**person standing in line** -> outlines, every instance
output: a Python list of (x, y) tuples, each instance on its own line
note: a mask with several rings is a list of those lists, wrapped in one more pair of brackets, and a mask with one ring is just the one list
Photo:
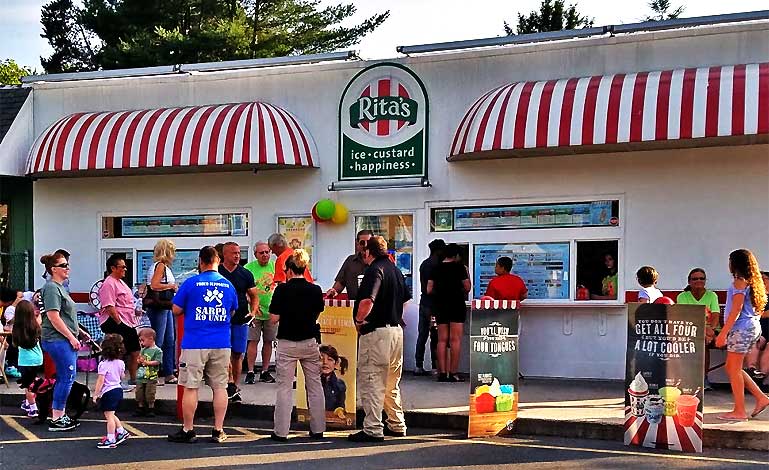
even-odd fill
[(98, 294), (101, 307), (99, 317), (101, 330), (106, 334), (114, 333), (122, 336), (127, 361), (126, 365), (128, 370), (130, 379), (127, 387), (123, 387), (123, 391), (127, 392), (132, 390), (136, 385), (136, 378), (140, 347), (138, 335), (136, 329), (138, 322), (135, 313), (135, 306), (133, 293), (130, 287), (123, 281), (127, 268), (124, 255), (115, 253), (107, 259), (105, 277)]
[[(170, 302), (166, 305), (152, 305), (147, 307), (147, 313), (152, 328), (156, 333), (156, 343), (163, 353), (163, 361), (160, 373), (164, 378), (164, 384), (177, 384), (177, 379), (174, 374), (176, 366), (176, 339), (174, 318)], [(162, 239), (155, 244), (153, 252), (153, 265), (148, 271), (147, 285), (153, 290), (158, 292), (168, 290), (175, 292), (178, 288), (171, 267), (175, 258), (176, 246), (171, 240)]]
[(654, 303), (654, 301), (663, 296), (662, 292), (656, 287), (659, 275), (655, 268), (651, 266), (643, 266), (636, 272), (637, 281), (641, 287), (638, 294), (638, 302), (643, 303)]
[(434, 295), (434, 309), (438, 331), (438, 343), (437, 347), (438, 365), (438, 382), (461, 382), (465, 381), (458, 373), (464, 323), (466, 319), (466, 298), (471, 289), (471, 285), (466, 267), (461, 261), (460, 250), (458, 245), (452, 243), (446, 246), (442, 263), (435, 268), (432, 279), (428, 280), (427, 292)]
[(362, 254), (365, 249), (367, 241), (373, 236), (372, 230), (362, 230), (357, 233), (356, 238), (355, 253), (347, 257), (343, 263), (335, 279), (334, 285), (326, 292), (327, 297), (331, 298), (335, 297), (346, 289), (348, 297), (351, 301), (356, 299), (359, 286), (359, 280), (366, 268)]
[(231, 338), (230, 379), (227, 389), (228, 399), (234, 402), (241, 401), (239, 385), (242, 369), (243, 356), (247, 348), (249, 329), (249, 325), (258, 313), (259, 309), (259, 298), (253, 274), (240, 265), (240, 246), (234, 242), (228, 242), (223, 245), (222, 251), (224, 255), (223, 263), (218, 268), (218, 272), (234, 285), (238, 300), (238, 308), (231, 320)]
[(679, 294), (676, 299), (676, 304), (695, 305), (703, 305), (705, 308), (705, 346), (704, 377), (704, 391), (713, 390), (708, 378), (708, 370), (710, 366), (710, 346), (715, 347), (715, 341), (716, 335), (721, 331), (720, 318), (720, 309), (719, 300), (717, 294), (711, 290), (705, 288), (707, 279), (706, 272), (701, 268), (693, 268), (688, 275), (688, 284), (684, 291)]
[[(68, 250), (61, 248), (55, 251), (52, 255), (59, 256), (63, 256), (68, 264), (70, 259), (71, 254)], [(63, 286), (68, 293), (70, 292), (69, 283), (70, 283), (69, 279), (66, 279), (63, 284)], [(47, 281), (51, 279), (51, 275), (47, 272), (43, 272), (42, 278)]]
[(426, 343), (429, 337), (432, 365), (432, 369), (437, 370), (437, 350), (438, 336), (433, 309), (433, 296), (427, 293), (427, 284), (435, 269), (443, 259), (443, 252), (446, 246), (445, 242), (441, 239), (435, 239), (428, 244), (430, 256), (421, 263), (419, 269), (421, 292), (419, 307), (419, 313), (418, 334), (415, 351), (415, 368), (414, 375), (419, 376), (431, 375), (432, 371), (424, 370), (424, 360)]
[[(402, 375), (403, 357), (403, 331), (401, 325), (405, 302), (412, 298), (402, 273), (389, 258), (385, 239), (380, 236), (373, 236), (368, 240), (364, 257), (367, 267), (353, 309), (354, 320), (360, 336), (359, 340), (357, 388), (365, 415), (362, 431), (349, 435), (348, 440), (355, 442), (382, 442), (385, 436), (402, 437), (406, 435), (406, 427), (402, 405), (399, 384)], [(387, 416), (387, 425), (382, 422), (383, 408)]]
[(19, 384), (21, 388), (25, 390), (25, 399), (20, 407), (26, 412), (28, 417), (33, 418), (39, 417), (35, 393), (31, 391), (30, 387), (37, 377), (38, 373), (42, 368), (43, 362), (43, 355), (40, 344), (41, 330), (41, 317), (36, 314), (33, 304), (26, 300), (21, 300), (17, 305), (13, 324), (12, 335), (13, 343), (19, 348), (19, 355), (18, 359), (20, 376)]
[(296, 371), (297, 361), (301, 365), (305, 378), (305, 386), (310, 414), (310, 438), (322, 438), (325, 430), (325, 398), (321, 380), (321, 370), (319, 345), (316, 339), (317, 327), (317, 320), (324, 307), (323, 293), (320, 287), (307, 281), (303, 276), (309, 262), (309, 257), (305, 250), (292, 250), (285, 262), (287, 281), (276, 287), (269, 309), (271, 322), (278, 326), (278, 344), (276, 358), (277, 389), (274, 413), (274, 430), (270, 437), (277, 441), (286, 441), (290, 429), (291, 413), (293, 402), (292, 386)]
[(139, 333), (139, 340), (142, 348), (140, 353), (139, 364), (140, 365), (137, 375), (137, 386), (135, 396), (137, 406), (135, 416), (155, 417), (154, 409), (160, 364), (162, 364), (162, 350), (156, 346), (155, 339), (156, 335), (153, 329), (149, 328), (142, 328)]
[[(285, 262), (293, 252), (290, 248), (284, 235), (277, 233), (273, 233), (268, 239), (268, 244), (272, 252), (276, 255), (275, 266), (274, 282), (278, 284), (287, 282), (287, 278)], [(308, 266), (304, 271), (303, 277), (310, 283), (315, 283)]]
[(98, 376), (94, 391), (94, 400), (98, 401), (99, 408), (104, 414), (106, 422), (106, 436), (99, 441), (97, 448), (103, 449), (114, 448), (127, 440), (130, 436), (123, 426), (116, 413), (123, 398), (123, 391), (121, 387), (121, 380), (125, 373), (126, 366), (122, 358), (126, 353), (121, 335), (114, 333), (107, 333), (102, 342), (102, 359), (98, 367)]
[(496, 276), (489, 282), (485, 295), (491, 297), (496, 300), (504, 300), (520, 302), (527, 298), (528, 292), (526, 285), (522, 278), (516, 275), (511, 273), (513, 264), (512, 258), (505, 256), (498, 258), (495, 264), (495, 272)]
[[(760, 324), (761, 334), (757, 342), (755, 343), (746, 357), (745, 364), (745, 368), (747, 372), (761, 387), (769, 373), (769, 295), (768, 295), (761, 313)], [(761, 275), (765, 286), (765, 290), (769, 291), (769, 272), (765, 271), (761, 271)]]
[(749, 417), (745, 408), (744, 392), (746, 387), (757, 401), (750, 417), (753, 418), (769, 408), (769, 397), (763, 394), (758, 386), (742, 368), (745, 356), (760, 335), (760, 309), (766, 298), (766, 291), (756, 259), (748, 249), (738, 249), (729, 254), (729, 269), (734, 279), (727, 291), (726, 312), (727, 316), (723, 327), (716, 339), (716, 347), (727, 347), (727, 355), (725, 368), (730, 380), (734, 402), (733, 411), (718, 416), (718, 419), (729, 421), (746, 421)]
[(80, 424), (67, 417), (65, 408), (70, 391), (75, 380), (77, 352), (80, 348), (80, 342), (77, 338), (79, 331), (75, 304), (62, 284), (69, 278), (70, 266), (63, 254), (42, 255), (40, 262), (45, 266), (49, 279), (42, 288), (41, 295), (44, 306), (42, 325), (42, 349), (49, 354), (56, 367), (56, 382), (54, 387), (52, 405), (52, 420), (49, 425), (49, 431), (70, 431)]
[(173, 300), (173, 314), (184, 316), (184, 334), (182, 339), (179, 369), (179, 384), (185, 387), (182, 404), (183, 426), (175, 433), (168, 436), (169, 442), (192, 443), (198, 441), (194, 428), (194, 417), (198, 402), (198, 390), (205, 380), (213, 393), (214, 425), (211, 436), (212, 442), (224, 442), (227, 437), (223, 430), (228, 401), (226, 389), (228, 384), (228, 367), (230, 363), (231, 334), (230, 325), (231, 317), (238, 307), (237, 295), (234, 286), (218, 272), (220, 259), (215, 248), (211, 246), (204, 246), (199, 253), (199, 274), (190, 278), (183, 283)]
[(260, 241), (255, 244), (254, 249), (255, 260), (246, 264), (244, 268), (251, 272), (254, 278), (259, 299), (259, 311), (256, 317), (252, 322), (248, 334), (248, 342), (246, 355), (248, 370), (245, 381), (246, 384), (255, 384), (256, 369), (255, 365), (258, 343), (262, 339), (262, 348), (261, 353), (262, 363), (259, 382), (274, 383), (276, 379), (268, 372), (273, 349), (273, 343), (276, 339), (277, 326), (270, 321), (269, 308), (273, 294), (274, 288), (275, 262), (269, 258), (271, 253), (269, 246), (266, 242)]

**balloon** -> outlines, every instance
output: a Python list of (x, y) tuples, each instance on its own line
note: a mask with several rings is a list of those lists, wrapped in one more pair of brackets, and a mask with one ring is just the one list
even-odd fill
[(336, 203), (334, 212), (330, 220), (335, 224), (343, 224), (347, 222), (348, 216), (348, 209), (341, 203)]
[(674, 300), (669, 297), (665, 296), (664, 296), (655, 300), (653, 303), (658, 304), (673, 305), (675, 304)]
[(335, 206), (334, 201), (327, 199), (323, 199), (318, 201), (316, 205), (316, 212), (319, 218), (323, 220), (327, 220), (331, 219), (334, 214)]
[(313, 206), (312, 211), (312, 216), (316, 223), (322, 223), (325, 221), (319, 217), (317, 213), (317, 204)]

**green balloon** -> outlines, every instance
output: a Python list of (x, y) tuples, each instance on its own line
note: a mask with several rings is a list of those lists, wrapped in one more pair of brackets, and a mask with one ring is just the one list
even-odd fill
[(324, 220), (328, 220), (332, 218), (334, 214), (335, 209), (335, 205), (334, 201), (327, 199), (323, 199), (317, 202), (316, 208), (316, 212), (319, 218)]

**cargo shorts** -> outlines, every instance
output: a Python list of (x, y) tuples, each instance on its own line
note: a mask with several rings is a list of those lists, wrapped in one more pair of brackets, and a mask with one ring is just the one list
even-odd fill
[(228, 382), (228, 369), (230, 361), (231, 349), (227, 348), (222, 348), (218, 349), (182, 349), (179, 361), (179, 376), (178, 383), (186, 388), (195, 389), (199, 388), (205, 382), (212, 389), (226, 389)]

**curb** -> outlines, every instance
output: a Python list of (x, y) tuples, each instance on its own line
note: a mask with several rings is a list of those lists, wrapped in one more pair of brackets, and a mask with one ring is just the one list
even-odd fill
[[(572, 438), (623, 441), (624, 431), (622, 424), (583, 421), (553, 420), (534, 418), (517, 418), (510, 435), (546, 436)], [(721, 448), (764, 451), (769, 451), (769, 432), (730, 430), (705, 427), (703, 434), (703, 447), (708, 448)], [(445, 414), (416, 411), (405, 411), (407, 427), (461, 431), (467, 431), (469, 418), (463, 414)], [(228, 413), (234, 413), (241, 417), (261, 421), (269, 421), (273, 419), (274, 405), (255, 405), (239, 403), (229, 403)], [(174, 416), (176, 412), (176, 400), (156, 400), (156, 412), (161, 415)], [(0, 393), (0, 406), (18, 406), (24, 394), (18, 393)], [(204, 401), (199, 403), (196, 413), (197, 417), (213, 417), (213, 403)], [(135, 399), (127, 398), (121, 402), (120, 411), (132, 411), (135, 407)], [(363, 414), (360, 409), (357, 414), (357, 426), (362, 427)], [(295, 422), (295, 414), (291, 419)]]

